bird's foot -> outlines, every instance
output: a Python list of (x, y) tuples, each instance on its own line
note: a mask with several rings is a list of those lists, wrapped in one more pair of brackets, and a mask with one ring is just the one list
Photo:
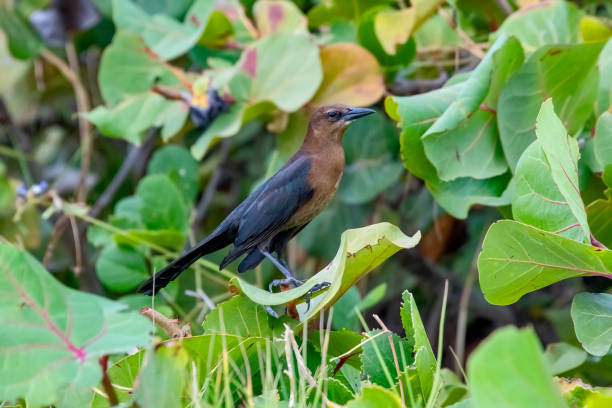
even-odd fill
[(264, 308), (268, 314), (275, 318), (279, 318), (279, 315), (270, 307), (272, 306), (265, 305)]
[[(292, 285), (295, 287), (301, 286), (304, 282), (299, 280), (295, 278), (286, 278), (272, 281), (269, 286), (269, 291), (273, 293), (273, 288), (282, 285)], [(330, 286), (332, 284), (329, 282), (322, 282), (315, 285), (305, 293), (304, 298), (307, 305), (307, 312), (310, 308), (310, 304), (312, 295), (317, 292), (321, 290)], [(271, 316), (279, 317), (269, 306), (265, 309)]]
[(273, 293), (273, 288), (282, 285), (292, 285), (295, 287), (301, 286), (304, 282), (292, 277), (287, 278), (274, 280), (270, 283), (269, 287), (269, 291)]
[(315, 293), (321, 290), (330, 286), (332, 284), (329, 282), (322, 282), (313, 286), (304, 296), (307, 307), (306, 311), (307, 313), (310, 308), (310, 306), (311, 296)]

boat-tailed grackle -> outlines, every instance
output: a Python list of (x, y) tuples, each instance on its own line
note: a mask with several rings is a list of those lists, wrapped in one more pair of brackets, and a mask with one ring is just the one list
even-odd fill
[[(252, 193), (228, 215), (212, 233), (156, 274), (139, 288), (139, 292), (151, 295), (155, 294), (201, 257), (232, 244), (232, 248), (220, 264), (221, 269), (244, 254), (248, 254), (239, 264), (238, 271), (242, 272), (254, 268), (267, 257), (286, 277), (270, 283), (270, 289), (281, 284), (302, 285), (293, 275), (282, 257), (287, 242), (306, 226), (332, 199), (339, 185), (345, 165), (345, 158), (342, 142), (342, 136), (352, 120), (374, 113), (371, 109), (350, 107), (338, 104), (319, 108), (312, 115), (307, 134), (301, 147), (281, 169)], [(312, 293), (329, 284), (313, 287)], [(276, 253), (276, 259), (271, 253)]]

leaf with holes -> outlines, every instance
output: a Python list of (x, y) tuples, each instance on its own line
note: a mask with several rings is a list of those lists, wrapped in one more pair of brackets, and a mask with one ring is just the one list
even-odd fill
[(486, 299), (492, 304), (503, 305), (514, 303), (525, 294), (568, 278), (583, 276), (601, 276), (612, 278), (612, 251), (594, 247), (514, 221), (504, 220), (493, 224), (487, 232), (478, 261), (478, 266), (480, 285)]
[(279, 293), (270, 293), (254, 286), (239, 278), (232, 279), (231, 284), (238, 290), (255, 302), (264, 305), (279, 305), (294, 301), (304, 296), (314, 285), (324, 282), (329, 282), (331, 286), (323, 291), (319, 292), (312, 298), (309, 310), (304, 302), (297, 305), (300, 321), (304, 321), (314, 316), (323, 308), (332, 305), (351, 287), (364, 276), (389, 257), (401, 249), (414, 247), (420, 241), (420, 231), (411, 237), (405, 235), (397, 227), (387, 223), (380, 223), (365, 227), (346, 231), (342, 234), (340, 247), (335, 257), (330, 264), (299, 287)]
[(29, 254), (10, 245), (0, 243), (0, 291), (3, 295), (0, 304), (0, 325), (12, 335), (0, 337), (0, 400), (11, 400), (24, 397), (31, 405), (48, 405), (57, 400), (59, 388), (71, 384), (75, 386), (96, 386), (100, 380), (102, 371), (97, 360), (104, 355), (127, 352), (138, 346), (143, 346), (148, 343), (152, 326), (148, 320), (134, 312), (125, 312), (123, 305), (100, 297), (69, 289), (58, 282)]
[(604, 293), (579, 293), (574, 298), (571, 309), (571, 314), (575, 329), (576, 335), (585, 350), (594, 355), (599, 356), (603, 356), (607, 354), (612, 344), (612, 295)]

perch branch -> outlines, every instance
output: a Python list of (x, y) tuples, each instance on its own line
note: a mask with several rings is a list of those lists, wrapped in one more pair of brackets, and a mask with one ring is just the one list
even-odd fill
[(146, 306), (140, 309), (140, 314), (146, 317), (163, 330), (167, 333), (170, 338), (176, 338), (189, 337), (192, 335), (186, 331), (182, 329), (176, 324), (174, 320), (168, 319), (167, 317), (155, 310)]

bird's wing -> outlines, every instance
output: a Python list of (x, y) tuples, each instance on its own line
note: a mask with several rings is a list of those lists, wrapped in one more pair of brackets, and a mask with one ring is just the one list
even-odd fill
[(297, 159), (280, 170), (260, 187), (259, 193), (241, 215), (238, 231), (234, 244), (236, 248), (246, 246), (269, 237), (283, 225), (300, 207), (312, 197), (314, 191), (308, 183), (307, 176), (311, 166), (310, 158), (304, 156)]

